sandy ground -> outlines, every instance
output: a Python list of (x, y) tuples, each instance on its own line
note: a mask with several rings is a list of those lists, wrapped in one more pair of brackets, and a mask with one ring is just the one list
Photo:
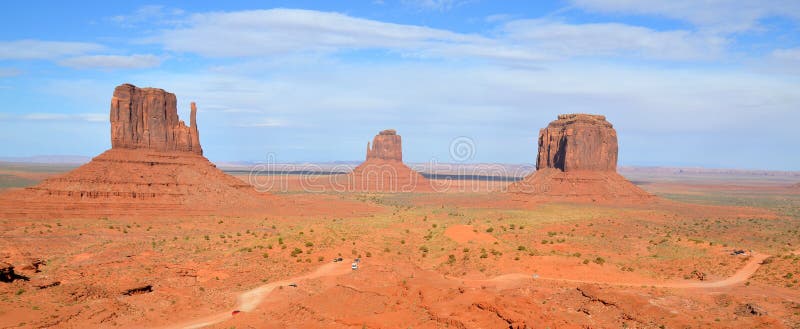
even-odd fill
[[(669, 181), (642, 184), (643, 189), (661, 196), (652, 203), (589, 203), (551, 202), (485, 191), (442, 193), (313, 193), (293, 191), (270, 194), (265, 210), (236, 213), (126, 213), (91, 213), (82, 208), (46, 216), (0, 216), (0, 268), (14, 270), (14, 277), (0, 284), (0, 328), (200, 328), (274, 328), (297, 327), (326, 328), (493, 328), (497, 327), (568, 328), (735, 328), (797, 328), (800, 324), (800, 256), (799, 193), (778, 184), (725, 184)], [(349, 262), (361, 257), (361, 267), (353, 272)], [(731, 255), (741, 248), (748, 255)], [(330, 262), (342, 256), (344, 263)]]

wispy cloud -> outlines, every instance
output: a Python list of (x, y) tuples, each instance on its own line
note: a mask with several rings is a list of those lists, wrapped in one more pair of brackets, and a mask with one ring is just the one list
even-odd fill
[(472, 0), (402, 0), (402, 4), (409, 6), (425, 10), (442, 11), (447, 11), (459, 6), (467, 4), (474, 1)]
[(256, 120), (252, 122), (236, 124), (235, 127), (252, 128), (276, 127), (284, 127), (288, 125), (288, 121), (277, 119), (266, 118), (264, 119)]
[(771, 55), (774, 59), (786, 61), (796, 61), (800, 63), (800, 48), (792, 48), (790, 49), (779, 49), (772, 51)]
[(177, 18), (185, 14), (184, 10), (176, 8), (168, 8), (162, 5), (147, 5), (137, 8), (133, 13), (122, 15), (117, 15), (107, 18), (107, 20), (125, 27), (136, 27), (143, 24), (153, 25), (154, 24), (162, 25), (174, 22)]
[(180, 28), (168, 30), (148, 41), (164, 44), (165, 49), (180, 52), (189, 52), (211, 57), (252, 57), (304, 53), (333, 53), (351, 50), (376, 49), (417, 57), (460, 58), (471, 58), (513, 63), (561, 59), (577, 56), (601, 55), (676, 60), (707, 58), (724, 50), (725, 42), (723, 38), (686, 31), (656, 31), (647, 28), (615, 23), (603, 24), (571, 24), (547, 20), (514, 20), (501, 25), (498, 33), (490, 36), (466, 34), (420, 26), (389, 23), (353, 17), (342, 14), (307, 10), (274, 9), (223, 13), (195, 14)]
[(647, 28), (615, 23), (585, 24), (571, 24), (548, 20), (518, 20), (507, 23), (503, 28), (509, 41), (532, 50), (541, 50), (558, 57), (597, 56), (634, 57), (657, 59), (677, 60), (706, 59), (716, 57), (724, 51), (727, 41), (722, 37), (681, 30), (665, 31), (657, 31)]
[(59, 65), (80, 69), (89, 69), (93, 68), (102, 69), (134, 69), (155, 67), (160, 65), (162, 58), (151, 54), (136, 54), (134, 55), (93, 55), (81, 56), (64, 59), (59, 61)]
[(7, 120), (43, 121), (79, 121), (96, 123), (97, 122), (107, 122), (109, 119), (107, 114), (93, 113), (79, 113), (75, 114), (53, 113), (31, 113), (27, 114), (14, 115), (10, 114), (4, 117), (0, 117), (0, 119)]
[(709, 1), (687, 0), (674, 0), (668, 1), (652, 0), (570, 0), (574, 5), (583, 9), (595, 12), (652, 15), (687, 21), (706, 30), (718, 32), (735, 32), (757, 28), (759, 20), (768, 17), (785, 17), (796, 20), (800, 20), (800, 2), (793, 0), (770, 0), (748, 1), (724, 0)]
[(78, 42), (48, 41), (36, 40), (29, 39), (27, 40), (5, 41), (0, 41), (0, 60), (9, 59), (15, 60), (38, 59), (56, 59), (68, 56), (80, 55), (93, 52), (104, 50), (104, 46), (96, 43)]
[(7, 77), (13, 77), (22, 74), (22, 71), (16, 68), (10, 67), (0, 67), (0, 78)]

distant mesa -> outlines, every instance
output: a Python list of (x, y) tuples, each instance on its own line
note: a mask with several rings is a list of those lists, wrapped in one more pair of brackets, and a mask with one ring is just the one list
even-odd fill
[(380, 132), (374, 137), (371, 147), (369, 141), (367, 144), (367, 148), (366, 161), (374, 160), (393, 161), (402, 162), (402, 145), (401, 136), (398, 135), (394, 129), (388, 129)]
[(559, 198), (582, 199), (589, 201), (613, 199), (646, 199), (652, 196), (625, 179), (616, 172), (618, 153), (617, 133), (603, 115), (579, 114), (562, 114), (545, 128), (540, 130), (538, 144), (537, 171), (522, 180), (509, 186), (509, 192)]
[(110, 107), (111, 139), (112, 148), (72, 171), (43, 181), (38, 185), (26, 189), (4, 193), (0, 198), (0, 213), (13, 216), (109, 215), (144, 214), (158, 216), (175, 215), (176, 210), (181, 215), (203, 214), (220, 209), (252, 209), (264, 207), (266, 199), (245, 182), (224, 173), (202, 155), (196, 119), (197, 107), (191, 103), (191, 117), (189, 127), (178, 118), (175, 95), (157, 88), (138, 88), (130, 84), (123, 84), (115, 88)]
[(367, 143), (366, 161), (358, 166), (349, 174), (334, 178), (334, 182), (337, 189), (342, 190), (369, 192), (398, 192), (431, 191), (430, 181), (403, 163), (402, 158), (402, 140), (395, 130), (388, 129), (380, 132), (373, 139), (372, 143)]

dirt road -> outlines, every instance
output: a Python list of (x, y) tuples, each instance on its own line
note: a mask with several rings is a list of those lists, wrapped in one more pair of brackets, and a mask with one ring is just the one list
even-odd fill
[[(578, 280), (558, 278), (535, 277), (531, 274), (519, 273), (506, 274), (487, 279), (467, 279), (452, 277), (446, 277), (447, 279), (460, 281), (466, 283), (484, 284), (488, 283), (503, 286), (511, 286), (516, 285), (525, 280), (539, 280), (578, 283), (603, 284), (621, 286), (647, 286), (677, 288), (716, 288), (729, 286), (745, 282), (754, 274), (769, 255), (754, 253), (748, 262), (733, 275), (723, 280), (711, 282), (686, 282), (648, 283), (612, 282), (592, 280)], [(223, 322), (233, 317), (232, 311), (249, 312), (255, 310), (267, 295), (276, 288), (305, 280), (326, 276), (337, 276), (352, 272), (347, 263), (329, 263), (319, 267), (312, 273), (266, 284), (240, 294), (237, 299), (237, 306), (229, 310), (202, 318), (167, 327), (172, 328), (192, 329), (205, 327)]]
[(502, 285), (510, 285), (518, 283), (521, 280), (537, 280), (576, 283), (603, 284), (619, 286), (647, 286), (673, 288), (716, 288), (729, 286), (741, 283), (747, 281), (758, 269), (761, 265), (764, 259), (768, 258), (770, 255), (754, 253), (745, 265), (730, 277), (722, 280), (710, 282), (685, 282), (687, 281), (662, 283), (658, 282), (619, 282), (592, 280), (571, 279), (535, 276), (531, 274), (519, 273), (506, 274), (487, 279), (467, 279), (451, 277), (445, 277), (454, 280), (459, 280), (465, 283), (486, 283)]
[(305, 280), (328, 276), (337, 276), (352, 272), (349, 263), (329, 263), (321, 266), (311, 273), (279, 281), (272, 282), (242, 293), (237, 298), (237, 305), (232, 309), (205, 317), (198, 319), (166, 327), (171, 329), (174, 328), (190, 329), (201, 328), (223, 322), (233, 317), (233, 311), (249, 312), (255, 310), (267, 295), (276, 288), (282, 286), (286, 286), (292, 283), (299, 283)]

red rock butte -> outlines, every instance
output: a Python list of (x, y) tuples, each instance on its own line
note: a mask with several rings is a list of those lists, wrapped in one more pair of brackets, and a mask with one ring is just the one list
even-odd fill
[(115, 88), (111, 102), (110, 116), (112, 148), (146, 149), (160, 151), (185, 151), (202, 155), (196, 119), (196, 106), (194, 102), (191, 103), (190, 125), (188, 128), (183, 121), (179, 120), (176, 107), (177, 99), (174, 94), (155, 88), (139, 88), (130, 84), (124, 84)]
[(204, 214), (222, 209), (257, 209), (265, 206), (266, 196), (258, 193), (248, 184), (224, 173), (202, 155), (196, 120), (197, 107), (192, 102), (191, 121), (188, 127), (178, 118), (175, 95), (157, 88), (138, 88), (129, 84), (117, 86), (112, 97), (110, 113), (112, 147), (89, 162), (65, 174), (47, 179), (35, 186), (20, 190), (9, 191), (0, 195), (0, 213), (7, 216), (36, 217), (103, 215), (141, 215), (166, 216), (178, 210), (181, 215)]
[(508, 192), (536, 195), (545, 197), (592, 201), (622, 199), (635, 200), (648, 199), (652, 196), (634, 185), (616, 172), (618, 152), (617, 134), (612, 125), (602, 115), (580, 114), (563, 114), (545, 128), (540, 130), (538, 144), (537, 168), (536, 172), (509, 186)]
[(392, 128), (380, 132), (374, 138), (371, 144), (367, 143), (366, 161), (355, 168), (350, 174), (333, 178), (337, 189), (343, 190), (367, 192), (401, 192), (428, 191), (432, 190), (429, 180), (403, 163), (402, 158), (402, 138)]

